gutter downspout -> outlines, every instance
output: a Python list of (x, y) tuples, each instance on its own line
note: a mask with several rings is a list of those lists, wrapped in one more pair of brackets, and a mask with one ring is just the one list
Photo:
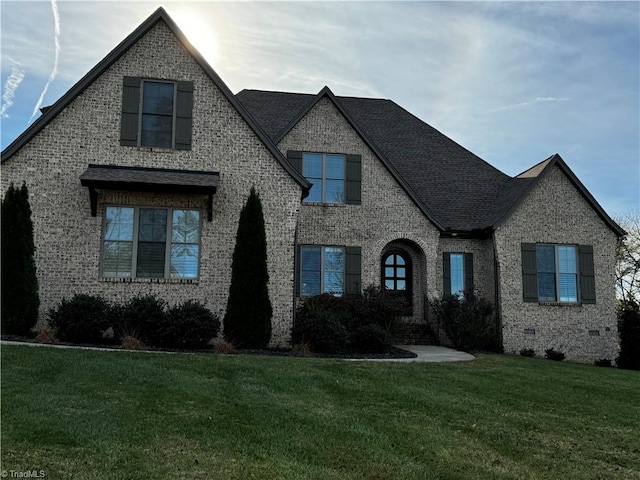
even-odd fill
[(494, 277), (495, 299), (496, 325), (500, 340), (500, 344), (503, 345), (502, 324), (501, 292), (500, 289), (500, 271), (498, 259), (497, 245), (496, 241), (495, 230), (493, 230), (492, 235), (493, 248), (494, 256)]

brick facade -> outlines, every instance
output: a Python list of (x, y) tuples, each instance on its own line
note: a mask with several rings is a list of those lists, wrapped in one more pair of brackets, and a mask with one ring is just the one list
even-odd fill
[[(283, 344), (288, 338), (293, 305), (293, 241), (302, 189), (282, 167), (164, 23), (160, 22), (134, 45), (36, 136), (2, 166), (2, 190), (6, 190), (10, 182), (27, 182), (33, 214), (37, 268), (40, 285), (41, 317), (61, 300), (77, 293), (101, 294), (113, 300), (121, 301), (139, 294), (153, 293), (173, 304), (192, 298), (202, 301), (214, 312), (224, 313), (230, 280), (231, 260), (240, 211), (251, 187), (255, 186), (262, 199), (266, 225), (270, 282), (269, 290), (273, 308), (273, 344)], [(199, 282), (183, 282), (137, 279), (131, 282), (101, 280), (99, 271), (104, 204), (205, 208), (205, 197), (200, 195), (175, 195), (121, 192), (100, 193), (98, 215), (91, 217), (88, 190), (80, 185), (79, 177), (90, 163), (195, 170), (220, 171), (220, 183), (213, 202), (213, 222), (202, 222), (201, 269)], [(194, 86), (192, 149), (188, 151), (126, 147), (119, 144), (123, 76), (192, 81)]]
[(358, 154), (362, 156), (362, 205), (316, 205), (302, 204), (299, 220), (299, 244), (358, 246), (362, 248), (362, 287), (381, 284), (381, 257), (391, 245), (402, 248), (411, 255), (414, 268), (414, 315), (411, 321), (420, 321), (423, 316), (423, 294), (429, 287), (437, 284), (434, 259), (438, 248), (439, 232), (427, 219), (329, 99), (325, 97), (314, 106), (279, 143), (278, 147), (285, 155), (288, 150), (348, 154)]
[[(571, 360), (590, 362), (604, 358), (614, 360), (617, 356), (617, 322), (615, 312), (614, 274), (616, 237), (558, 167), (554, 167), (540, 181), (503, 225), (496, 230), (494, 235), (498, 261), (503, 339), (506, 353), (519, 353), (522, 348), (533, 348), (537, 355), (544, 355), (544, 351), (549, 348), (561, 351)], [(596, 303), (587, 305), (547, 305), (523, 302), (521, 243), (585, 244), (593, 246), (593, 251), (596, 286)]]
[[(412, 263), (413, 316), (403, 320), (409, 323), (430, 322), (428, 302), (443, 295), (443, 253), (473, 253), (474, 293), (495, 303), (501, 320), (505, 352), (517, 353), (523, 348), (534, 348), (539, 355), (551, 347), (564, 352), (569, 359), (581, 361), (616, 357), (617, 337), (613, 283), (616, 236), (557, 165), (546, 173), (524, 199), (489, 239), (471, 239), (438, 230), (373, 151), (336, 106), (330, 95), (325, 95), (294, 125), (276, 147), (286, 156), (288, 150), (360, 155), (362, 164), (361, 201), (360, 205), (328, 205), (301, 203), (302, 187), (280, 163), (272, 145), (253, 129), (165, 22), (158, 22), (32, 138), (3, 163), (1, 185), (4, 192), (10, 182), (28, 184), (33, 215), (42, 320), (48, 310), (76, 293), (100, 294), (112, 300), (123, 301), (140, 294), (155, 294), (173, 304), (189, 299), (199, 300), (223, 317), (231, 275), (231, 260), (240, 211), (253, 185), (262, 199), (266, 225), (270, 297), (273, 305), (272, 346), (287, 346), (293, 318), (295, 276), (294, 267), (296, 228), (300, 245), (361, 247), (361, 286), (381, 285), (381, 259), (391, 249), (406, 252)], [(139, 279), (102, 279), (100, 261), (104, 214), (106, 205), (154, 206), (198, 209), (203, 212), (200, 252), (200, 276), (197, 280)], [(119, 145), (123, 80), (125, 76), (193, 82), (193, 109), (191, 150), (126, 147)], [(538, 242), (592, 245), (596, 278), (596, 304), (571, 306), (545, 305), (523, 302), (521, 244)], [(219, 171), (219, 186), (213, 198), (213, 222), (206, 221), (207, 199), (204, 195), (102, 191), (98, 197), (97, 217), (92, 217), (88, 189), (81, 186), (79, 178), (90, 164)]]

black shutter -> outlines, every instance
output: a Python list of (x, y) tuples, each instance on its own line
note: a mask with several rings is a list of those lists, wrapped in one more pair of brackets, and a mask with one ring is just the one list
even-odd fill
[(346, 258), (345, 281), (345, 295), (358, 295), (361, 291), (361, 247), (357, 246), (345, 247)]
[(526, 244), (521, 244), (522, 258), (522, 272), (523, 294), (523, 301), (528, 302), (538, 302), (537, 268), (536, 251), (536, 244)]
[(474, 297), (473, 264), (473, 253), (466, 253), (464, 256), (464, 292), (466, 297), (470, 299)]
[(138, 77), (124, 77), (123, 84), (122, 104), (120, 144), (123, 146), (137, 146), (138, 142), (140, 97), (140, 93), (141, 79)]
[(303, 170), (302, 163), (302, 157), (303, 151), (297, 151), (287, 150), (287, 158), (292, 166), (302, 175)]
[(177, 85), (176, 112), (175, 129), (175, 150), (191, 150), (192, 126), (193, 98), (193, 82), (179, 81)]
[(580, 284), (580, 299), (582, 304), (596, 304), (595, 276), (593, 257), (593, 247), (589, 245), (579, 245), (578, 248)]
[(346, 156), (347, 163), (346, 168), (346, 203), (350, 205), (361, 205), (362, 164), (361, 155), (350, 154)]
[(451, 295), (451, 268), (450, 255), (452, 254), (448, 253), (443, 253), (443, 295)]

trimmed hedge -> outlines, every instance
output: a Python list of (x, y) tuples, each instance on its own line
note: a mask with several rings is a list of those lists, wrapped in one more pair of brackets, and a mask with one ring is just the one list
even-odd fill
[(69, 300), (63, 299), (58, 308), (49, 310), (48, 319), (49, 323), (56, 331), (57, 337), (62, 341), (76, 343), (110, 343), (103, 336), (111, 326), (110, 320), (111, 316), (111, 306), (103, 297), (81, 294), (77, 294)]
[(389, 351), (393, 341), (390, 331), (394, 322), (401, 316), (410, 313), (410, 308), (405, 298), (369, 285), (360, 296), (338, 297), (328, 294), (323, 294), (307, 298), (297, 311), (295, 324), (292, 329), (292, 341), (294, 345), (301, 343), (307, 343), (312, 351), (320, 353), (352, 352), (365, 353), (385, 353)]
[(206, 348), (210, 341), (218, 335), (220, 328), (219, 317), (197, 301), (191, 300), (170, 308), (163, 300), (151, 295), (132, 298), (125, 303), (112, 305), (101, 296), (76, 295), (70, 300), (63, 300), (57, 308), (51, 310), (48, 317), (50, 325), (55, 329), (59, 339), (66, 342), (97, 344), (119, 343), (125, 338), (138, 340), (149, 346), (177, 348)]

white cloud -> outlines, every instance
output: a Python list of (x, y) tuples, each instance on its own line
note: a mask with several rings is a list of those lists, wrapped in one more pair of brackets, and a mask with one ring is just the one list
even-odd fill
[(2, 96), (2, 106), (0, 110), (0, 115), (4, 118), (9, 118), (8, 111), (13, 104), (13, 100), (16, 92), (22, 81), (24, 80), (26, 72), (18, 62), (13, 61), (13, 64), (11, 68), (11, 72), (8, 77), (4, 85), (4, 92)]
[(43, 89), (30, 117), (29, 121), (31, 121), (36, 115), (42, 104), (50, 84), (54, 81), (58, 73), (58, 67), (60, 52), (60, 35), (61, 31), (60, 24), (60, 19), (56, 0), (50, 0), (54, 18), (54, 40), (55, 44), (54, 65), (48, 80)]

